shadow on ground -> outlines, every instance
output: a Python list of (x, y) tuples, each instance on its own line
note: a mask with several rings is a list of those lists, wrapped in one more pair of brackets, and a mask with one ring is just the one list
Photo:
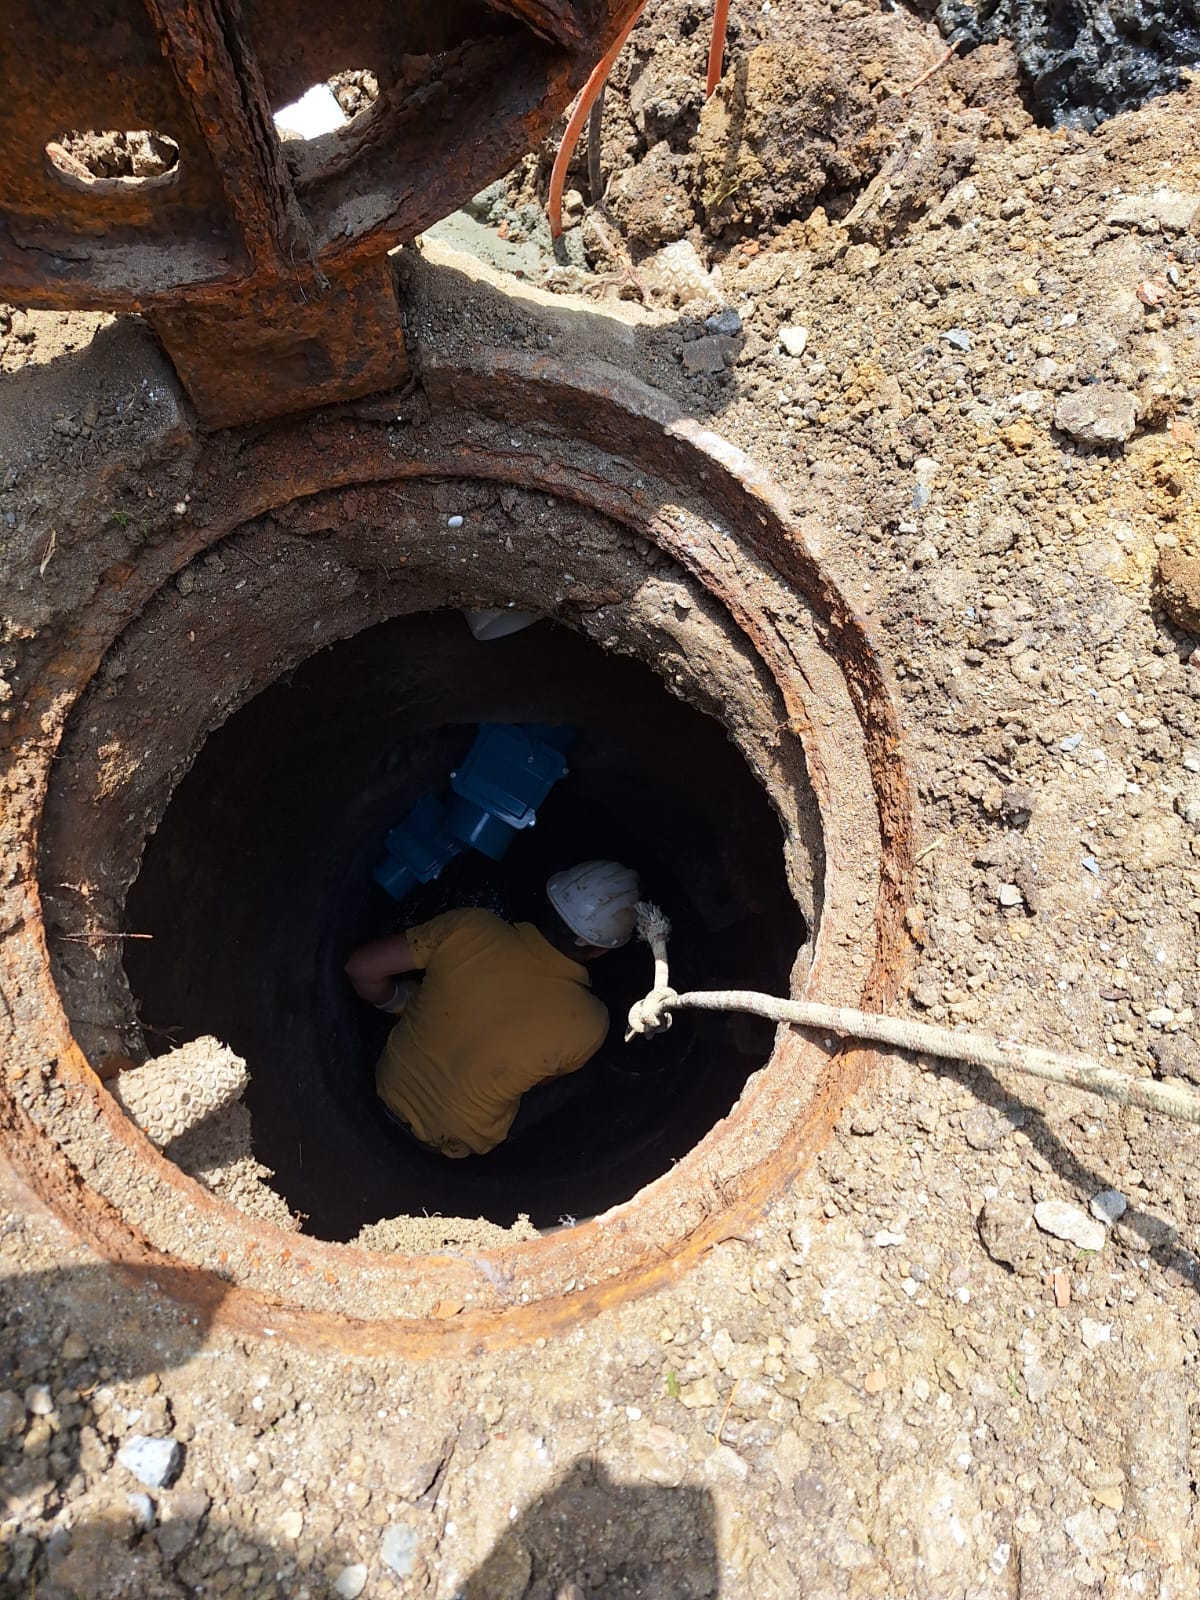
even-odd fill
[[(248, 1498), (234, 1487), (237, 1462), (215, 1457), (174, 1423), (156, 1376), (203, 1353), (219, 1300), (194, 1319), (170, 1300), (170, 1271), (143, 1272), (132, 1282), (99, 1265), (14, 1276), (5, 1281), (0, 1318), (0, 1600), (179, 1600), (203, 1593), (289, 1600), (426, 1594), (439, 1600), (610, 1600), (707, 1600), (720, 1594), (712, 1499), (705, 1488), (620, 1483), (592, 1458), (578, 1458), (560, 1480), (519, 1514), (506, 1505), (460, 1503), (472, 1492), (466, 1473), (452, 1481), (453, 1437), (427, 1487), (382, 1526), (352, 1512), (325, 1537), (261, 1538), (231, 1509)], [(174, 1441), (173, 1466), (160, 1486), (138, 1480), (119, 1456), (136, 1436)], [(452, 1507), (461, 1545), (471, 1548), (471, 1523), (508, 1524), (481, 1561), (455, 1569), (441, 1549)], [(393, 1423), (358, 1444), (391, 1471), (415, 1440)], [(331, 1482), (306, 1483), (309, 1523), (334, 1494)], [(266, 1480), (254, 1494), (282, 1518), (288, 1502)], [(238, 1388), (223, 1352), (213, 1371), (213, 1388)], [(224, 1501), (201, 1486), (215, 1472), (229, 1484)], [(112, 1415), (121, 1415), (121, 1438), (113, 1438)], [(336, 1462), (313, 1469), (327, 1479)]]

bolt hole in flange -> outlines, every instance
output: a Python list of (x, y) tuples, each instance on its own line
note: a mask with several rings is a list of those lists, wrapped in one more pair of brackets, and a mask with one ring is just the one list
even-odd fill
[(162, 133), (150, 130), (116, 131), (89, 130), (64, 133), (46, 145), (46, 155), (55, 176), (67, 186), (92, 194), (114, 195), (167, 186), (178, 181), (181, 172), (179, 147), (175, 140)]
[[(348, 418), (282, 425), (213, 451), (195, 479), (191, 551), (163, 546), (106, 623), (111, 643), (98, 672), (88, 667), (58, 755), (40, 841), (40, 880), (56, 982), (43, 1001), (51, 1017), (60, 998), (89, 1059), (142, 1050), (143, 1026), (223, 1029), (248, 1056), (258, 1145), (294, 1205), (323, 1204), (320, 1232), (346, 1238), (377, 1200), (334, 1201), (318, 1166), (312, 1185), (265, 1130), (276, 1119), (281, 1141), (295, 1125), (280, 1061), (304, 1035), (304, 1089), (339, 1107), (345, 1142), (367, 1128), (380, 1189), (392, 1154), (363, 1081), (376, 1041), (336, 978), (341, 950), (372, 926), (367, 864), (395, 810), (457, 754), (479, 720), (572, 720), (582, 731), (576, 797), (564, 792), (503, 905), (517, 915), (526, 885), (592, 833), (653, 861), (646, 876), (677, 916), (689, 981), (785, 983), (799, 940), (811, 929), (791, 981), (832, 1001), (885, 1000), (897, 976), (911, 847), (908, 797), (889, 700), (870, 642), (749, 462), (638, 386), (514, 355), (424, 370), (428, 408), (404, 429)], [(447, 1347), (445, 1340), (519, 1337), (529, 1315), (543, 1332), (674, 1271), (724, 1229), (745, 1225), (794, 1173), (856, 1085), (863, 1057), (790, 1032), (764, 1041), (679, 1032), (660, 1079), (672, 1085), (647, 1137), (624, 1138), (614, 1119), (584, 1185), (591, 1222), (500, 1248), (474, 1240), (413, 1261), (285, 1233), (214, 1198), (156, 1153), (63, 1047), (40, 1094), (19, 1081), (5, 1134), (12, 1157), (37, 1149), (34, 1182), (123, 1260), (170, 1260), (210, 1298), (215, 1262), (228, 1321), (375, 1349)], [(546, 1151), (479, 1166), (470, 1207), (502, 1221), (523, 1208), (545, 1223), (572, 1212), (568, 1176)], [(462, 622), (461, 608), (513, 604), (556, 618), (506, 641), (478, 644)], [(156, 932), (121, 960), (119, 941), (87, 942), (89, 927)], [(88, 1206), (57, 1172), (85, 1170)], [(642, 988), (634, 954), (613, 987)], [(449, 1330), (433, 1314), (449, 1302), (460, 1308)]]
[(307, 141), (343, 129), (373, 106), (379, 98), (378, 79), (368, 70), (347, 70), (326, 81), (314, 84), (294, 101), (274, 113), (275, 128), (284, 139), (295, 138)]

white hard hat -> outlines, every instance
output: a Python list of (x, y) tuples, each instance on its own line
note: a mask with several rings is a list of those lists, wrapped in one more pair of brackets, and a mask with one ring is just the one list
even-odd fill
[(552, 906), (570, 930), (582, 941), (603, 948), (617, 948), (628, 942), (635, 930), (636, 906), (640, 896), (638, 875), (631, 868), (611, 860), (590, 860), (554, 874), (547, 882), (546, 891)]

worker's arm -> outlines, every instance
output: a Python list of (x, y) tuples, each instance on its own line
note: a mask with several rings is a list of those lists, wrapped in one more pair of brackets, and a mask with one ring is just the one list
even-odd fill
[(387, 1003), (395, 993), (395, 978), (412, 971), (420, 964), (415, 958), (406, 934), (398, 934), (360, 946), (345, 962), (345, 972), (356, 992), (364, 1001), (377, 1006)]

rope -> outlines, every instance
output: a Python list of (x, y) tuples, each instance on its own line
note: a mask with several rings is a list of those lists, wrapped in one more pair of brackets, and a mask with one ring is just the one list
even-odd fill
[(788, 1000), (745, 989), (678, 993), (670, 987), (667, 945), (671, 925), (658, 907), (642, 901), (637, 906), (637, 932), (653, 951), (655, 968), (652, 990), (630, 1008), (625, 1038), (650, 1037), (671, 1026), (673, 1012), (683, 1009), (735, 1011), (761, 1016), (775, 1022), (819, 1030), (988, 1069), (1012, 1070), (1041, 1080), (1069, 1086), (1121, 1104), (1131, 1105), (1200, 1126), (1200, 1095), (1179, 1086), (1135, 1078), (1101, 1065), (1090, 1057), (1047, 1050), (1008, 1039), (943, 1028), (919, 1022), (815, 1002)]

